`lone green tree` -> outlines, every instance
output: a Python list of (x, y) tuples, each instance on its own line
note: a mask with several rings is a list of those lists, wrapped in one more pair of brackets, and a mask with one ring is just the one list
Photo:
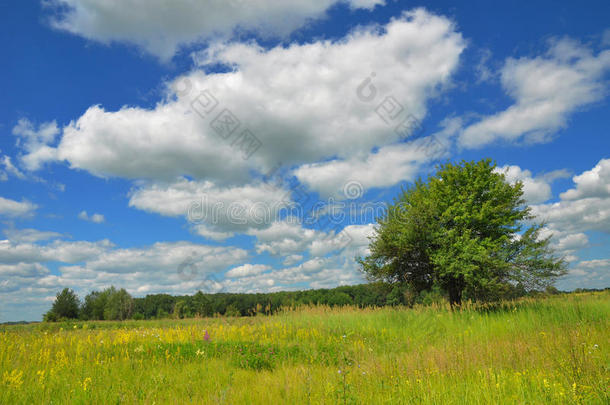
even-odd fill
[(520, 182), (509, 184), (490, 159), (477, 162), (446, 163), (426, 182), (419, 180), (403, 191), (388, 209), (386, 215), (378, 220), (375, 235), (370, 239), (370, 256), (358, 259), (368, 279), (406, 283), (416, 294), (437, 287), (447, 294), (452, 306), (460, 305), (463, 299), (486, 301), (498, 299), (517, 289), (524, 290), (541, 289), (553, 284), (554, 280), (565, 273), (565, 262), (554, 254), (549, 245), (549, 238), (540, 238), (542, 224), (536, 224), (523, 198), (523, 186)]
[(79, 312), (79, 298), (72, 289), (65, 288), (59, 293), (58, 293), (50, 311), (44, 316), (45, 320), (50, 321), (59, 320), (63, 318), (72, 319), (78, 318)]

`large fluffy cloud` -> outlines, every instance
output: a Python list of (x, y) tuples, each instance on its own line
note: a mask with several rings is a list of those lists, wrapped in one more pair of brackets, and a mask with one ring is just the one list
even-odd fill
[(582, 232), (590, 230), (595, 230), (610, 233), (610, 159), (601, 159), (594, 168), (579, 175), (573, 177), (575, 187), (561, 194), (558, 202), (533, 206), (533, 212), (539, 217), (547, 221), (552, 228), (567, 232)]
[(555, 131), (565, 126), (570, 115), (579, 109), (600, 99), (605, 95), (606, 83), (604, 78), (610, 67), (610, 50), (607, 49), (596, 54), (588, 47), (569, 39), (555, 40), (545, 55), (533, 58), (524, 57), (518, 59), (508, 58), (501, 72), (501, 81), (504, 89), (516, 102), (505, 110), (489, 116), (467, 127), (460, 135), (459, 142), (464, 147), (480, 147), (496, 140), (536, 142), (546, 141)]
[[(210, 48), (198, 55), (199, 64), (229, 65), (230, 72), (207, 74), (198, 69), (170, 83), (168, 97), (152, 109), (126, 107), (114, 112), (106, 111), (100, 106), (92, 106), (78, 119), (63, 128), (63, 136), (56, 150), (58, 159), (68, 161), (72, 167), (86, 170), (96, 175), (170, 180), (182, 175), (219, 182), (244, 183), (253, 170), (265, 173), (280, 162), (286, 165), (309, 163), (332, 157), (347, 158), (367, 155), (373, 147), (389, 143), (399, 138), (393, 122), (384, 122), (377, 107), (389, 96), (401, 104), (403, 115), (410, 114), (420, 120), (427, 114), (426, 102), (448, 83), (466, 43), (449, 20), (419, 9), (392, 20), (387, 25), (360, 28), (339, 41), (323, 41), (265, 49), (254, 43), (234, 43)], [(233, 133), (214, 130), (219, 122), (213, 120), (226, 108), (240, 125)], [(262, 144), (249, 158), (245, 160), (243, 138), (238, 138), (247, 128)]]
[[(413, 181), (424, 165), (446, 157), (450, 154), (451, 138), (461, 127), (463, 121), (459, 118), (447, 118), (440, 123), (442, 130), (421, 138), (407, 137), (406, 142), (402, 142), (384, 146), (373, 152), (366, 154), (359, 154), (343, 159), (338, 158), (323, 162), (305, 164), (297, 168), (293, 172), (300, 182), (307, 185), (311, 189), (317, 191), (322, 197), (332, 197), (340, 199), (353, 199), (359, 197), (369, 189), (392, 186), (402, 181)], [(355, 189), (356, 193), (350, 193), (350, 187), (354, 184), (361, 189)], [(408, 135), (422, 135), (413, 133)]]
[(45, 3), (54, 13), (51, 18), (52, 26), (105, 44), (116, 41), (135, 44), (164, 60), (170, 59), (180, 46), (188, 45), (216, 38), (228, 38), (237, 30), (255, 31), (264, 36), (285, 36), (304, 25), (306, 21), (323, 16), (326, 10), (336, 3), (345, 2), (352, 8), (361, 8), (370, 9), (379, 4), (383, 4), (385, 0), (292, 0), (288, 1), (260, 0), (222, 0), (200, 1), (170, 0), (51, 0)]
[(584, 198), (606, 198), (610, 197), (610, 159), (602, 159), (594, 168), (574, 177), (573, 180), (576, 186), (576, 188), (567, 191), (561, 194), (561, 198), (565, 200), (576, 200)]
[(351, 182), (355, 182), (362, 187), (361, 193), (373, 187), (385, 187), (394, 185), (402, 181), (414, 180), (419, 171), (421, 164), (429, 159), (421, 143), (402, 143), (383, 147), (378, 150), (363, 157), (353, 157), (349, 159), (336, 159), (331, 161), (304, 165), (295, 170), (295, 174), (299, 181), (305, 184), (325, 197), (350, 198), (347, 188), (349, 188)]
[(168, 216), (185, 216), (191, 223), (196, 224), (195, 230), (203, 236), (218, 240), (224, 239), (239, 231), (243, 232), (251, 228), (264, 228), (277, 219), (280, 212), (290, 200), (290, 196), (286, 190), (262, 183), (249, 185), (228, 187), (218, 187), (211, 182), (182, 179), (173, 183), (164, 184), (156, 183), (135, 189), (131, 195), (129, 205), (142, 210)]
[(554, 171), (534, 177), (530, 171), (526, 169), (522, 169), (518, 166), (514, 165), (505, 165), (496, 169), (496, 172), (504, 174), (507, 181), (512, 184), (518, 181), (522, 182), (523, 186), (523, 198), (530, 204), (538, 204), (547, 201), (552, 197), (551, 186), (551, 182), (559, 178), (568, 177), (568, 171), (564, 169)]
[(533, 205), (532, 212), (538, 219), (546, 222), (546, 226), (542, 233), (543, 237), (552, 236), (552, 247), (572, 264), (569, 274), (558, 283), (561, 288), (587, 287), (607, 287), (607, 260), (592, 260), (578, 262), (579, 251), (592, 245), (589, 239), (592, 231), (598, 231), (610, 235), (610, 172), (608, 168), (610, 164), (610, 159), (602, 159), (591, 169), (573, 177), (574, 187), (561, 194), (559, 201), (552, 203)]

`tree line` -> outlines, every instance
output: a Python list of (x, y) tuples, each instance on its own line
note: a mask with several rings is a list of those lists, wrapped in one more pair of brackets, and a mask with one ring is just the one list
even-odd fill
[(66, 288), (58, 293), (52, 307), (44, 316), (44, 321), (56, 321), (62, 319), (107, 320), (178, 318), (221, 316), (251, 316), (257, 314), (271, 314), (284, 307), (294, 307), (302, 305), (327, 305), (331, 306), (354, 305), (362, 307), (405, 303), (403, 289), (384, 283), (372, 283), (352, 286), (345, 286), (329, 289), (266, 293), (219, 293), (209, 294), (199, 291), (193, 295), (174, 296), (167, 294), (150, 294), (140, 298), (134, 298), (126, 290), (113, 287), (100, 291), (92, 291), (81, 301), (73, 290)]
[[(283, 308), (294, 308), (307, 305), (327, 305), (332, 307), (349, 305), (363, 308), (401, 305), (412, 306), (416, 304), (427, 305), (449, 301), (447, 295), (439, 287), (417, 293), (406, 283), (397, 283), (375, 282), (364, 284), (324, 289), (267, 293), (223, 293), (207, 294), (199, 291), (193, 295), (150, 294), (143, 297), (132, 297), (126, 290), (113, 287), (100, 291), (92, 291), (81, 301), (73, 290), (66, 288), (58, 293), (51, 309), (45, 314), (43, 320), (51, 322), (69, 319), (92, 320), (109, 320), (181, 318), (222, 316), (253, 316), (259, 314), (270, 315)], [(517, 285), (504, 292), (502, 299), (512, 299), (538, 292), (529, 292), (522, 286)], [(545, 292), (552, 294), (560, 292), (553, 287), (548, 287)]]

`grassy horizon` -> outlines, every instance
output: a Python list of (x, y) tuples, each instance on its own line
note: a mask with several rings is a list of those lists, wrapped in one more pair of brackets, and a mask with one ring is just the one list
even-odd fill
[(410, 308), (396, 307), (360, 309), (351, 307), (333, 308), (321, 306), (287, 310), (272, 316), (133, 321), (90, 321), (0, 326), (0, 403), (271, 403), (432, 403), (455, 404), (497, 403), (608, 403), (610, 380), (610, 293), (605, 291), (509, 301), (491, 306), (467, 305), (455, 312), (443, 305)]

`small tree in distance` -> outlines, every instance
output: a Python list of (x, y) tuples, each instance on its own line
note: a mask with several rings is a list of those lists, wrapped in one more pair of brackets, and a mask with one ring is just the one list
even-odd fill
[(63, 318), (68, 319), (74, 319), (78, 318), (79, 312), (79, 298), (74, 292), (74, 291), (68, 288), (64, 288), (61, 292), (56, 295), (56, 298), (50, 311), (45, 314), (44, 319), (46, 321), (55, 321)]
[(549, 238), (541, 239), (539, 235), (542, 224), (525, 225), (534, 220), (522, 197), (524, 188), (521, 183), (509, 184), (503, 174), (497, 172), (495, 164), (488, 160), (441, 165), (438, 171), (425, 182), (420, 180), (402, 192), (378, 223), (376, 235), (371, 239), (369, 257), (358, 259), (364, 272), (369, 279), (406, 283), (416, 294), (436, 286), (446, 293), (452, 306), (460, 305), (464, 298), (479, 301), (496, 300), (517, 289), (528, 290), (547, 287), (566, 271), (563, 259), (556, 257), (549, 245)]

